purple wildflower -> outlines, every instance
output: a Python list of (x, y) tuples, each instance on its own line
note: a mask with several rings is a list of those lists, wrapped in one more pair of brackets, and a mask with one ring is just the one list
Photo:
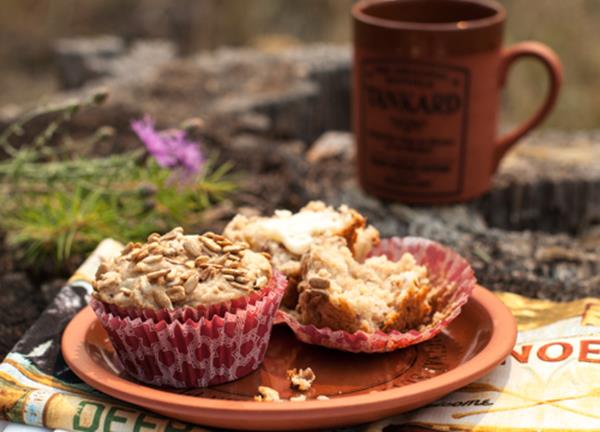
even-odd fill
[(185, 131), (179, 130), (156, 131), (153, 118), (146, 116), (142, 119), (131, 122), (131, 126), (133, 130), (144, 144), (149, 152), (161, 167), (170, 168), (182, 168), (186, 175), (194, 175), (198, 173), (205, 161), (198, 144), (187, 139)]

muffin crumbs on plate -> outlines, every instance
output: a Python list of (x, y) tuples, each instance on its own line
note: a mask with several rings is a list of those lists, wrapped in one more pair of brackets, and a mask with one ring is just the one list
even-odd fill
[(306, 400), (306, 396), (303, 394), (298, 394), (300, 395), (293, 396), (288, 399), (292, 402), (301, 402)]
[(276, 390), (270, 387), (266, 386), (259, 386), (257, 390), (258, 394), (254, 396), (254, 400), (258, 402), (281, 402), (279, 394)]
[(290, 384), (292, 388), (302, 391), (306, 391), (310, 389), (312, 385), (316, 378), (316, 376), (313, 371), (309, 366), (308, 368), (304, 369), (297, 369), (295, 368), (287, 371), (288, 378), (290, 379)]

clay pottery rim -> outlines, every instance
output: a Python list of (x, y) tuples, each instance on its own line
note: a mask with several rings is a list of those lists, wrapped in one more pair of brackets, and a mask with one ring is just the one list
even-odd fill
[[(355, 19), (370, 25), (391, 29), (397, 29), (423, 31), (463, 31), (467, 29), (474, 29), (483, 28), (500, 23), (506, 20), (507, 13), (505, 7), (501, 4), (492, 0), (445, 0), (448, 4), (457, 3), (465, 5), (475, 5), (496, 12), (487, 17), (436, 23), (434, 22), (423, 22), (407, 21), (381, 18), (370, 14), (365, 10), (372, 6), (395, 3), (415, 3), (415, 0), (362, 0), (353, 5), (352, 10), (352, 14)], [(437, 0), (418, 0), (422, 3), (432, 2), (443, 3), (443, 1)]]

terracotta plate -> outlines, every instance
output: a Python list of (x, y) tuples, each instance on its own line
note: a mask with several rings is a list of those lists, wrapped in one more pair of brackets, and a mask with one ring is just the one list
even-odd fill
[[(150, 387), (137, 382), (123, 372), (103, 329), (89, 306), (80, 312), (66, 328), (62, 342), (62, 349), (66, 362), (79, 377), (93, 387), (115, 397), (177, 419), (216, 427), (244, 429), (287, 430), (341, 426), (372, 421), (422, 406), (482, 376), (504, 360), (514, 345), (516, 336), (516, 323), (509, 310), (490, 291), (477, 286), (471, 298), (457, 319), (441, 334), (431, 340), (412, 347), (385, 354), (352, 354), (304, 344), (296, 340), (292, 332), (282, 324), (275, 327), (265, 361), (259, 370), (235, 382), (208, 388), (184, 392)], [(266, 385), (276, 389), (286, 399), (293, 395), (286, 377), (286, 369), (309, 367), (315, 371), (317, 379), (304, 402), (262, 403), (252, 401), (258, 385)], [(327, 395), (331, 400), (313, 400), (317, 395)]]

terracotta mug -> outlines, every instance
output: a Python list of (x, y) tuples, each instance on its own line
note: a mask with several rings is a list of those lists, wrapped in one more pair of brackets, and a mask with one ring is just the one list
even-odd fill
[[(506, 12), (502, 5), (490, 0), (368, 0), (353, 5), (354, 37), (354, 98), (353, 102), (354, 130), (356, 138), (359, 181), (367, 192), (383, 198), (409, 203), (432, 204), (464, 201), (481, 195), (490, 188), (492, 177), (505, 153), (523, 136), (542, 121), (555, 103), (562, 80), (562, 69), (558, 57), (551, 49), (537, 42), (522, 42), (507, 48), (501, 47)], [(521, 126), (503, 136), (497, 137), (499, 98), (509, 67), (519, 58), (533, 58), (541, 61), (548, 73), (550, 80), (549, 91), (543, 104), (533, 116)]]

